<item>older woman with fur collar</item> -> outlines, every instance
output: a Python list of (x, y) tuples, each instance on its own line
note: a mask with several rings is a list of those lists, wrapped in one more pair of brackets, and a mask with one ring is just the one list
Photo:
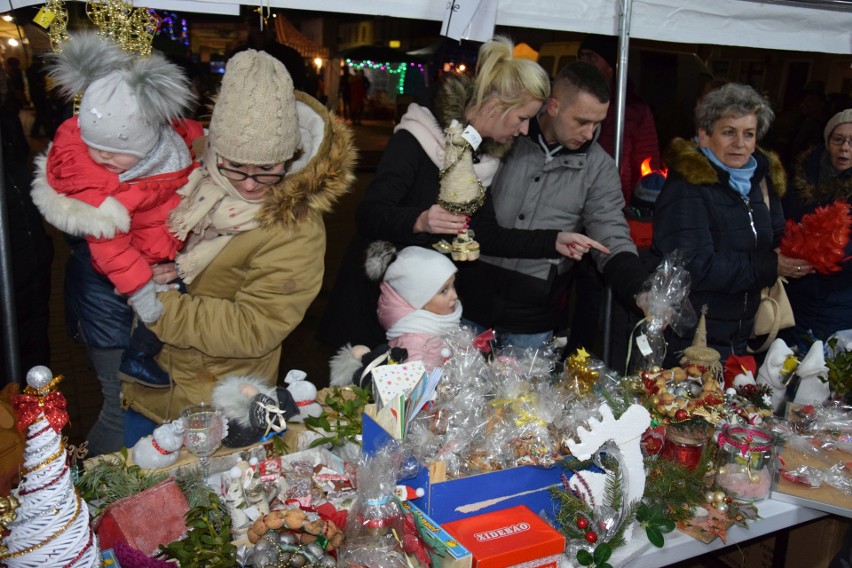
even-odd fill
[[(691, 141), (674, 139), (667, 153), (668, 178), (656, 203), (653, 249), (661, 257), (677, 249), (684, 253), (692, 279), (690, 300), (697, 313), (706, 304), (707, 344), (721, 353), (723, 361), (731, 354), (745, 354), (762, 288), (772, 285), (779, 274), (796, 277), (795, 266), (802, 262), (779, 255), (777, 248), (784, 229), (784, 219), (780, 199), (786, 190), (785, 173), (776, 155), (757, 148), (757, 142), (768, 130), (774, 115), (766, 100), (750, 86), (731, 83), (711, 91), (700, 100), (696, 109), (697, 138)], [(681, 351), (691, 343), (693, 332), (679, 336), (669, 330), (667, 364), (677, 361)]]

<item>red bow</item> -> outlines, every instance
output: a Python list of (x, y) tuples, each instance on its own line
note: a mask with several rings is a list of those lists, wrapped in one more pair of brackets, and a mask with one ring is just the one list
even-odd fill
[(18, 417), (18, 430), (23, 433), (31, 424), (37, 420), (39, 415), (43, 413), (52, 428), (59, 433), (69, 419), (66, 409), (66, 400), (60, 392), (56, 391), (44, 396), (28, 395), (24, 394), (13, 396), (13, 407)]
[(473, 346), (481, 352), (484, 353), (491, 353), (491, 343), (495, 338), (495, 334), (493, 329), (489, 329), (484, 332), (480, 334), (475, 338), (473, 342)]

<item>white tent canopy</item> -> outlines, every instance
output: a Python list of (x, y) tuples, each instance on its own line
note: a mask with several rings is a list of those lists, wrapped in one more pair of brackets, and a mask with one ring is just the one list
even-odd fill
[[(630, 37), (671, 42), (745, 46), (758, 48), (845, 54), (852, 54), (852, 0), (802, 0), (785, 2), (776, 0), (633, 0), (630, 27)], [(497, 24), (535, 29), (545, 29), (618, 35), (620, 2), (616, 0), (492, 0), (497, 2)], [(343, 13), (354, 13), (442, 21), (448, 3), (442, 0), (316, 0), (259, 0), (264, 6)], [(136, 0), (136, 4), (157, 9), (235, 15), (239, 13), (239, 0)], [(16, 7), (42, 4), (37, 0), (0, 0), (0, 13)]]
[[(682, 43), (698, 43), (845, 54), (852, 53), (852, 2), (844, 1), (816, 3), (804, 1), (796, 5), (762, 0), (633, 0), (630, 37)], [(497, 0), (497, 24), (535, 29), (546, 29), (618, 35), (620, 2), (616, 0)], [(310, 9), (361, 13), (431, 20), (443, 20), (446, 2), (431, 0), (362, 0), (356, 3), (346, 0), (318, 0)], [(299, 8), (305, 5), (298, 0), (272, 0), (272, 7)]]

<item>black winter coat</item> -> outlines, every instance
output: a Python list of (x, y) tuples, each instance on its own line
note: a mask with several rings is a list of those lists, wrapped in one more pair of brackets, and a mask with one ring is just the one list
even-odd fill
[[(798, 279), (791, 279), (786, 288), (796, 320), (796, 326), (780, 334), (790, 345), (797, 344), (802, 350), (807, 350), (810, 337), (824, 341), (837, 331), (852, 328), (852, 260), (841, 263), (841, 271), (830, 274), (813, 273)], [(813, 212), (817, 207), (830, 204), (837, 199), (843, 200), (852, 205), (852, 167), (827, 181), (819, 183), (820, 162), (827, 153), (823, 144), (803, 154), (797, 161), (794, 174), (791, 179), (790, 190), (784, 200), (784, 212), (788, 218), (798, 222), (806, 214)], [(852, 256), (852, 238), (845, 247), (846, 256)]]
[(438, 169), (411, 133), (403, 130), (397, 132), (390, 138), (379, 163), (373, 183), (369, 187), (356, 212), (357, 231), (344, 256), (341, 267), (318, 331), (319, 338), (337, 348), (347, 343), (367, 345), (371, 348), (386, 342), (385, 331), (379, 323), (376, 312), (379, 295), (379, 285), (367, 278), (364, 268), (365, 252), (370, 242), (377, 240), (391, 241), (399, 248), (413, 245), (429, 247), (442, 236), (425, 233), (414, 234), (413, 228), (418, 216), (436, 203), (439, 189)]
[[(708, 345), (721, 353), (723, 362), (731, 353), (744, 355), (763, 287), (771, 286), (777, 278), (777, 247), (783, 234), (784, 220), (780, 199), (786, 188), (784, 171), (776, 155), (756, 150), (753, 155), (758, 163), (747, 199), (728, 186), (728, 173), (711, 163), (690, 140), (675, 139), (665, 157), (669, 170), (668, 178), (655, 205), (653, 251), (660, 258), (678, 249), (684, 253), (691, 278), (690, 300), (697, 313), (706, 305)], [(669, 329), (667, 365), (676, 362), (680, 352), (692, 343), (694, 328), (679, 337)], [(762, 179), (767, 181), (770, 209), (766, 205), (760, 185)]]
[[(366, 345), (372, 348), (386, 342), (385, 331), (378, 322), (376, 311), (380, 286), (367, 278), (364, 268), (365, 252), (370, 242), (377, 240), (390, 241), (399, 248), (410, 246), (428, 247), (447, 236), (427, 233), (414, 234), (413, 228), (418, 216), (437, 202), (439, 190), (439, 170), (412, 134), (400, 129), (390, 139), (383, 153), (374, 178), (357, 210), (357, 232), (345, 254), (326, 310), (319, 325), (317, 338), (336, 347), (349, 343)], [(436, 89), (426, 94), (418, 103), (430, 109), (441, 127), (446, 128), (454, 118), (464, 123), (464, 111), (472, 93), (473, 83), (468, 77), (451, 75), (439, 83)], [(499, 158), (510, 148), (485, 139), (479, 152)]]

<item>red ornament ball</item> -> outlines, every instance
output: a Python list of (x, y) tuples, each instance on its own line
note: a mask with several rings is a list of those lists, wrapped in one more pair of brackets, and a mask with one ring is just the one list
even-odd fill
[(578, 528), (583, 530), (587, 528), (589, 523), (587, 519), (583, 517), (579, 517), (576, 522)]
[(675, 412), (675, 414), (674, 418), (679, 421), (687, 420), (688, 416), (688, 415), (687, 411), (683, 409), (680, 409)]
[(585, 535), (585, 540), (591, 544), (593, 544), (597, 541), (598, 537), (596, 533), (593, 531), (588, 531)]

